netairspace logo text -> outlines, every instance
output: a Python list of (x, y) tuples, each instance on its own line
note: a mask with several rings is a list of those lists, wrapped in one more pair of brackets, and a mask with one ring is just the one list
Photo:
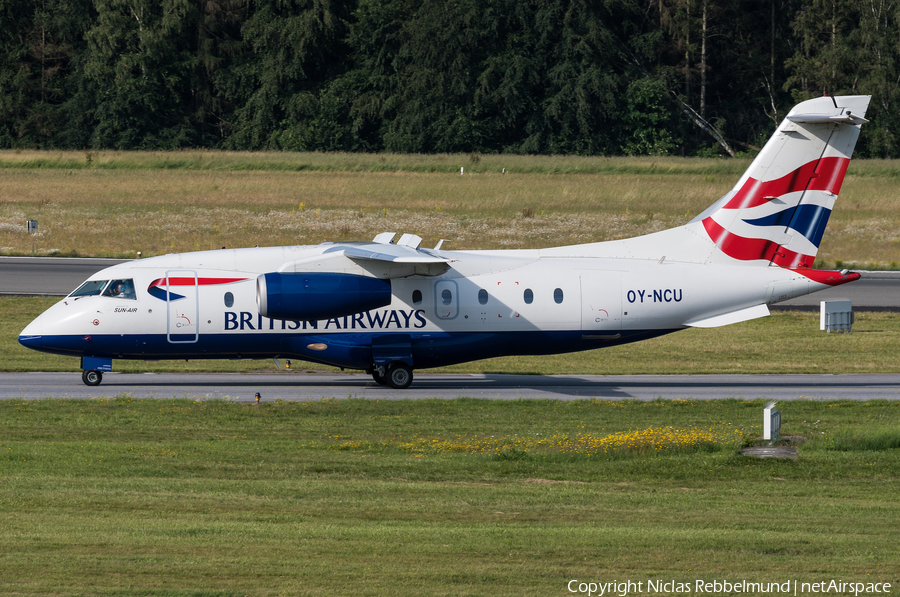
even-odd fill
[(814, 582), (791, 580), (783, 582), (763, 582), (715, 580), (713, 581), (699, 580), (685, 582), (670, 580), (591, 582), (574, 579), (567, 582), (567, 588), (570, 593), (586, 595), (590, 597), (626, 597), (630, 595), (665, 594), (733, 594), (748, 593), (782, 595), (814, 595), (818, 594), (851, 595), (890, 594), (892, 584), (880, 582), (846, 582), (842, 580), (830, 580)]

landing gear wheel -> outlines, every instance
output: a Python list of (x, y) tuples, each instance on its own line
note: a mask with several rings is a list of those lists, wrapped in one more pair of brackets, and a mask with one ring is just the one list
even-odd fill
[(101, 384), (102, 378), (102, 372), (98, 371), (90, 370), (85, 370), (82, 374), (82, 379), (84, 384), (90, 386), (97, 386)]
[(372, 376), (375, 382), (380, 385), (389, 385), (385, 375), (379, 374), (377, 370), (372, 372)]
[(406, 389), (411, 385), (413, 377), (412, 371), (410, 367), (404, 363), (395, 361), (389, 365), (386, 377), (388, 385), (395, 389)]

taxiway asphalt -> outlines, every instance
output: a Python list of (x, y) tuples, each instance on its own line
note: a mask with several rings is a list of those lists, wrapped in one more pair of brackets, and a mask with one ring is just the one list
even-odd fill
[(15, 257), (0, 257), (0, 294), (65, 296), (80, 286), (85, 280), (98, 271), (126, 261), (127, 260), (91, 258)]
[(662, 375), (616, 376), (581, 375), (547, 376), (490, 374), (419, 374), (407, 390), (396, 390), (376, 384), (369, 376), (362, 374), (310, 374), (297, 371), (263, 374), (155, 373), (136, 374), (106, 373), (100, 386), (90, 387), (82, 384), (80, 373), (0, 373), (0, 399), (33, 399), (56, 398), (84, 399), (126, 396), (137, 398), (186, 398), (196, 400), (224, 399), (252, 403), (255, 393), (260, 392), (263, 401), (314, 401), (331, 398), (380, 400), (473, 398), (503, 400), (528, 399), (577, 400), (583, 399), (624, 400), (684, 399), (707, 400), (723, 399), (812, 400), (900, 400), (900, 374), (782, 375)]

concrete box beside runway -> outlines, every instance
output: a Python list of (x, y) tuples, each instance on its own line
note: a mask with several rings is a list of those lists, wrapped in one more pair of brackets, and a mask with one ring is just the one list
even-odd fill
[(854, 314), (852, 308), (852, 302), (849, 300), (833, 300), (829, 301), (821, 301), (820, 306), (820, 329), (829, 333), (833, 331), (850, 332), (854, 321)]

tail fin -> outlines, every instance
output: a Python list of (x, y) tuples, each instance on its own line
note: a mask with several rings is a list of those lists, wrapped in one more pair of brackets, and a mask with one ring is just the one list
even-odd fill
[(696, 218), (720, 251), (731, 258), (743, 261), (763, 261), (787, 268), (807, 268), (812, 266), (833, 206), (839, 192), (860, 131), (870, 96), (826, 97), (801, 102), (792, 109), (732, 191)]

